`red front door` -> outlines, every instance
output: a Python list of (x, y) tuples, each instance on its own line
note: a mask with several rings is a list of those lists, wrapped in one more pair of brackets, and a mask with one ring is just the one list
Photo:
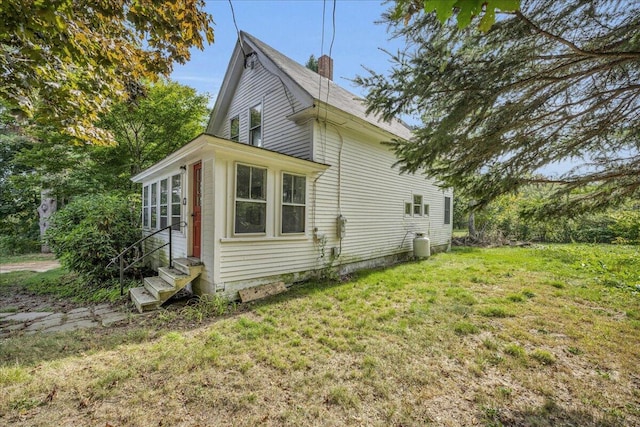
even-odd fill
[(201, 161), (193, 165), (192, 200), (193, 207), (192, 218), (192, 256), (198, 258), (201, 256), (201, 215), (202, 193), (202, 166)]

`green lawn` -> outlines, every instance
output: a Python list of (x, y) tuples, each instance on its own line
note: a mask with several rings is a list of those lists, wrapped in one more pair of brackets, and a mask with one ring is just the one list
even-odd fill
[(480, 426), (521, 425), (550, 426), (640, 426), (640, 368), (638, 349), (640, 338), (640, 255), (637, 247), (594, 245), (555, 245), (527, 248), (463, 249), (383, 270), (362, 272), (339, 284), (307, 283), (279, 296), (248, 306), (221, 318), (171, 326), (176, 314), (160, 313), (143, 328), (42, 336), (14, 337), (0, 342), (0, 424), (21, 426), (42, 425), (267, 425)]

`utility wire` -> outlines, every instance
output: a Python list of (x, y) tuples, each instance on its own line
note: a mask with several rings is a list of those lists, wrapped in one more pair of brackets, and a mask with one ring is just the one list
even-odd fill
[(234, 8), (231, 0), (228, 0), (231, 9), (232, 17), (233, 22), (236, 29), (240, 46), (243, 53), (246, 59), (246, 52), (244, 48), (242, 40), (240, 36), (240, 31), (237, 24), (236, 19)]

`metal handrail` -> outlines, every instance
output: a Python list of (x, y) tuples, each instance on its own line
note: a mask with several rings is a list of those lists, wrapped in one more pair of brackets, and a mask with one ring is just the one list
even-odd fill
[[(108, 268), (117, 263), (119, 263), (120, 277), (120, 294), (123, 295), (124, 283), (124, 273), (140, 261), (144, 259), (148, 256), (165, 247), (168, 246), (169, 258), (169, 267), (173, 268), (172, 247), (172, 231), (174, 226), (185, 227), (188, 225), (184, 220), (180, 222), (171, 224), (143, 237), (125, 249), (110, 261), (106, 268)], [(132, 249), (137, 247), (146, 240), (168, 229), (169, 231), (169, 241), (138, 257), (125, 267), (124, 264), (124, 255)]]

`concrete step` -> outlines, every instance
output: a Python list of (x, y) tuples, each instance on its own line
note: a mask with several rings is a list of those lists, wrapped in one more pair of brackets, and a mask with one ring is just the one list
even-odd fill
[(199, 258), (191, 257), (185, 258), (178, 258), (173, 260), (174, 269), (175, 268), (185, 274), (190, 275), (199, 274), (202, 270), (203, 266), (201, 261)]
[(144, 311), (148, 311), (157, 309), (161, 302), (153, 296), (148, 290), (143, 287), (139, 287), (137, 288), (133, 288), (129, 291), (131, 299), (140, 313), (143, 313)]
[(174, 294), (176, 293), (177, 289), (169, 283), (157, 276), (152, 277), (144, 277), (144, 286), (150, 294), (160, 302), (164, 302)]

